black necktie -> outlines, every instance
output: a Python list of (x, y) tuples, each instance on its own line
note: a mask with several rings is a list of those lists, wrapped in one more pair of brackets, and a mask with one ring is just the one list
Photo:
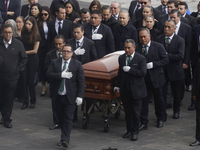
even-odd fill
[(127, 66), (131, 66), (130, 65), (132, 58), (130, 55), (128, 56), (127, 57)]
[(61, 22), (58, 22), (59, 26), (58, 29), (58, 33), (60, 36), (61, 32)]
[(139, 9), (140, 5), (138, 3), (136, 7), (136, 8), (134, 12), (134, 13)]
[(81, 42), (78, 41), (76, 42), (77, 46), (76, 48), (79, 48), (80, 47), (79, 43)]

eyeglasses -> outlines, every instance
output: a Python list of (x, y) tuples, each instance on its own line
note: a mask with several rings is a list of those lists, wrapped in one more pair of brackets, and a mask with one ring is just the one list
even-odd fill
[(45, 13), (41, 13), (41, 16), (47, 16), (49, 14)]
[(146, 6), (147, 2), (140, 2), (141, 6), (143, 4), (145, 4)]

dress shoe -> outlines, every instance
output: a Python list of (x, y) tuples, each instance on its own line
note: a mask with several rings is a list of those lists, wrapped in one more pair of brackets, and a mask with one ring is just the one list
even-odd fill
[(21, 110), (25, 110), (28, 106), (25, 104), (23, 104), (21, 108)]
[(123, 136), (123, 138), (127, 138), (131, 137), (131, 133), (130, 132), (126, 132)]
[(52, 125), (54, 126), (49, 127), (49, 130), (54, 130), (59, 128), (59, 125), (57, 124)]
[(138, 137), (138, 134), (133, 134), (131, 137), (132, 142), (133, 141), (137, 141)]
[(68, 147), (68, 143), (66, 141), (62, 141), (62, 146), (66, 148)]
[(35, 107), (35, 104), (31, 104), (29, 108), (32, 109), (36, 108)]
[(7, 128), (12, 128), (12, 124), (9, 122), (4, 122), (4, 126)]
[(193, 102), (188, 108), (188, 110), (195, 110), (195, 104)]
[(190, 144), (190, 146), (196, 146), (200, 145), (200, 141), (196, 140), (196, 141)]
[(4, 124), (4, 120), (2, 118), (0, 121), (1, 126), (2, 125)]
[(139, 131), (146, 130), (148, 129), (148, 126), (143, 124), (141, 124), (139, 128)]
[(179, 119), (180, 115), (179, 117), (179, 112), (174, 112), (173, 117), (173, 119)]
[(157, 123), (157, 127), (160, 128), (164, 127), (163, 126), (163, 121), (158, 121)]

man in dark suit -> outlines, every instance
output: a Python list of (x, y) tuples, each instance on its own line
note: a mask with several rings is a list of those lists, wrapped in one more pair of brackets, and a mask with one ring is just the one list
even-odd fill
[[(160, 35), (157, 39), (157, 41), (163, 45), (168, 54), (169, 62), (164, 69), (165, 76), (166, 78), (166, 82), (163, 87), (163, 95), (165, 104), (165, 108), (167, 104), (167, 88), (168, 82), (170, 82), (173, 95), (174, 102), (173, 103), (173, 112), (174, 110), (173, 117), (174, 119), (178, 119), (180, 116), (180, 104), (182, 97), (182, 93), (180, 89), (182, 88), (183, 83), (182, 83), (185, 76), (184, 77), (183, 63), (185, 47), (185, 43), (184, 39), (174, 33), (176, 29), (176, 26), (174, 21), (172, 20), (167, 20), (164, 27), (164, 33), (166, 34)], [(165, 121), (164, 119), (165, 122), (167, 118), (167, 114), (165, 112)]]
[[(140, 3), (142, 8), (138, 10), (134, 13), (137, 13), (135, 14), (136, 16), (136, 20), (140, 18), (143, 18), (142, 11), (143, 13), (143, 8), (148, 5), (149, 6), (151, 6), (151, 0), (140, 0)], [(158, 20), (158, 19), (162, 13), (156, 9), (154, 7), (153, 10), (154, 18)]]
[(193, 31), (194, 29), (197, 24), (196, 19), (192, 16), (191, 16), (186, 13), (188, 9), (188, 6), (186, 2), (181, 2), (178, 4), (178, 8), (183, 18), (184, 16), (187, 20), (188, 18), (189, 24), (191, 27)]
[[(55, 47), (56, 48), (52, 50), (47, 53), (45, 61), (45, 71), (47, 72), (48, 69), (50, 65), (52, 60), (54, 59), (61, 58), (62, 56), (62, 50), (63, 46), (67, 43), (65, 43), (65, 39), (63, 35), (57, 35), (54, 40)], [(54, 124), (48, 129), (52, 130), (56, 129), (60, 127), (58, 118), (56, 110), (56, 104), (55, 99), (52, 99), (52, 108), (53, 118), (53, 122)], [(53, 89), (52, 85), (51, 80), (49, 80), (50, 86), (49, 84), (50, 97), (52, 98)]]
[(176, 28), (175, 33), (176, 34), (183, 38), (185, 41), (185, 50), (183, 62), (183, 67), (185, 75), (185, 81), (182, 83), (184, 83), (182, 87), (183, 97), (184, 97), (185, 86), (186, 84), (186, 89), (188, 90), (191, 83), (191, 79), (190, 58), (191, 49), (192, 33), (192, 28), (188, 25), (180, 21), (181, 15), (180, 11), (177, 9), (172, 9), (169, 14), (170, 15), (170, 19), (174, 20), (176, 24)]
[(145, 57), (136, 52), (135, 51), (135, 44), (134, 40), (130, 39), (127, 39), (124, 46), (125, 54), (121, 55), (118, 60), (119, 64), (119, 69), (117, 79), (116, 87), (114, 87), (114, 92), (119, 92), (120, 89), (120, 96), (122, 100), (125, 113), (126, 125), (127, 132), (123, 135), (123, 138), (127, 138), (131, 137), (131, 140), (135, 141), (138, 139), (140, 115), (142, 106), (142, 98), (143, 98), (147, 95), (145, 83), (144, 78), (146, 74), (146, 61)]
[(130, 4), (128, 12), (129, 12), (130, 19), (132, 20), (136, 20), (135, 12), (140, 9), (141, 9), (141, 5), (139, 0), (132, 0)]
[(199, 11), (195, 12), (192, 12), (191, 15), (192, 16), (195, 18), (200, 17), (200, 2), (198, 2), (197, 6), (197, 10)]
[(48, 39), (49, 51), (54, 48), (54, 44), (53, 42), (56, 35), (60, 35), (60, 34), (64, 36), (65, 38), (65, 40), (67, 40), (73, 37), (73, 22), (69, 20), (65, 20), (66, 12), (65, 7), (61, 5), (60, 5), (56, 7), (56, 16), (58, 16), (54, 19), (48, 22)]
[[(161, 15), (158, 19), (158, 27), (157, 27), (161, 32), (162, 34), (164, 31), (164, 26), (166, 21), (170, 19), (170, 18), (169, 14), (172, 9), (178, 9), (178, 2), (175, 0), (170, 0), (167, 2), (167, 6), (168, 14)], [(181, 21), (189, 25), (189, 22), (186, 18), (182, 17), (181, 16)]]
[(193, 79), (193, 83), (192, 96), (196, 103), (196, 137), (195, 135), (196, 141), (195, 141), (189, 145), (192, 146), (196, 146), (200, 145), (200, 85), (199, 87), (200, 83), (200, 60), (199, 58), (197, 65), (197, 70), (196, 68), (195, 73)]
[(119, 19), (118, 16), (119, 18), (119, 13), (121, 9), (121, 4), (119, 2), (115, 1), (111, 3), (111, 12), (113, 17), (117, 20)]
[(2, 25), (3, 25), (4, 21), (2, 17), (1, 10), (0, 13), (0, 29)]
[(62, 58), (56, 59), (54, 59), (48, 69), (47, 74), (48, 77), (51, 78), (53, 87), (52, 100), (53, 98), (56, 102), (56, 108), (59, 121), (61, 128), (61, 132), (62, 132), (60, 141), (57, 145), (59, 146), (68, 147), (69, 142), (70, 140), (70, 136), (72, 128), (74, 111), (76, 107), (76, 105), (81, 105), (84, 94), (85, 88), (85, 80), (84, 73), (81, 62), (78, 61), (72, 58), (73, 52), (72, 48), (70, 45), (66, 45), (64, 46), (63, 47), (62, 54)]
[(105, 4), (102, 8), (102, 16), (103, 20), (102, 18), (102, 23), (110, 27), (111, 29), (112, 31), (114, 27), (116, 27), (114, 26), (118, 24), (118, 22), (111, 14), (111, 10), (110, 6), (106, 5)]
[(4, 20), (5, 21), (9, 19), (11, 19), (15, 20), (17, 16), (21, 15), (20, 14), (21, 6), (21, 0), (1, 0), (0, 3), (0, 10), (2, 14), (2, 16)]
[(138, 39), (137, 30), (129, 21), (130, 18), (129, 15), (128, 11), (124, 10), (122, 10), (119, 15), (119, 24), (116, 25), (113, 30), (113, 34), (115, 43), (115, 49), (116, 51), (123, 50), (124, 48), (124, 43), (126, 39), (133, 39), (137, 44)]
[(161, 5), (160, 5), (157, 7), (155, 8), (158, 10), (161, 12), (163, 13), (161, 14), (167, 14), (168, 13), (167, 10), (167, 4), (168, 0), (161, 0)]
[(9, 24), (5, 24), (2, 28), (2, 34), (3, 36), (0, 40), (0, 55), (2, 58), (0, 68), (0, 110), (2, 117), (1, 121), (0, 119), (0, 124), (2, 124), (7, 128), (12, 128), (11, 120), (10, 118), (12, 113), (14, 96), (15, 96), (15, 91), (17, 86), (17, 82), (19, 78), (20, 74), (21, 71), (25, 69), (26, 63), (28, 58), (27, 57), (23, 44), (19, 41), (13, 37), (13, 27)]
[[(136, 50), (135, 51), (142, 55), (146, 57), (147, 67), (147, 74), (145, 78), (145, 81), (148, 93), (152, 93), (153, 93), (155, 109), (155, 113), (157, 118), (157, 127), (159, 128), (163, 127), (164, 115), (164, 103), (162, 91), (162, 87), (165, 82), (165, 76), (163, 70), (163, 66), (165, 66), (168, 62), (168, 57), (166, 52), (162, 44), (152, 41), (151, 42), (151, 37), (150, 32), (148, 29), (144, 28), (140, 30), (139, 35), (140, 43), (136, 46)], [(148, 97), (143, 98), (142, 103), (142, 110), (140, 119), (141, 123), (139, 130), (147, 129), (148, 119), (148, 112), (149, 94), (146, 96)]]
[(95, 46), (97, 53), (97, 57), (100, 58), (101, 58), (106, 55), (115, 51), (114, 42), (114, 38), (111, 29), (107, 26), (101, 23), (102, 19), (101, 13), (99, 10), (95, 10), (91, 12), (91, 18), (89, 23), (85, 23), (84, 26), (84, 36), (88, 38), (93, 40), (95, 44)]
[[(56, 16), (56, 7), (59, 5), (63, 5), (64, 7), (64, 4), (69, 0), (53, 0), (50, 6), (51, 15), (53, 19), (56, 18), (57, 14)], [(77, 0), (73, 0), (74, 5), (77, 12), (80, 13), (80, 8), (79, 4)]]
[(90, 13), (89, 9), (85, 8), (82, 8), (80, 11), (80, 18), (76, 18), (73, 22), (75, 24), (81, 24), (88, 23), (90, 20)]
[(91, 61), (93, 61), (97, 59), (97, 54), (95, 46), (93, 41), (83, 36), (84, 34), (84, 29), (83, 25), (79, 24), (78, 24), (74, 26), (73, 34), (74, 32), (74, 38), (68, 40), (67, 43), (71, 45), (73, 50), (74, 50), (74, 54), (76, 55), (77, 60), (78, 60), (83, 64), (87, 63)]

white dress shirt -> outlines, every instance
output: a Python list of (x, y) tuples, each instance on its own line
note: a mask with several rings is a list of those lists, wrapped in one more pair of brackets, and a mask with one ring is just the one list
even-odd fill
[(179, 30), (181, 23), (180, 19), (179, 21), (176, 25), (176, 27), (175, 34), (178, 35)]
[(47, 22), (43, 22), (43, 28), (45, 36), (45, 40), (46, 38), (47, 40), (48, 30)]
[(4, 44), (7, 50), (8, 46), (12, 43), (12, 37), (8, 43), (7, 44), (3, 38), (3, 40)]
[(78, 41), (79, 43), (79, 47), (82, 47), (83, 43), (84, 36), (79, 40), (76, 39), (76, 48), (78, 46), (77, 43)]
[[(66, 69), (68, 72), (68, 67), (71, 60), (71, 58), (68, 60), (67, 61), (62, 58), (62, 61), (61, 70), (63, 70), (64, 62), (68, 62), (66, 64)], [(58, 91), (58, 94), (61, 95), (66, 95), (66, 88), (64, 83), (64, 91), (62, 93), (59, 89)], [(64, 80), (65, 80), (65, 79), (64, 78)]]

